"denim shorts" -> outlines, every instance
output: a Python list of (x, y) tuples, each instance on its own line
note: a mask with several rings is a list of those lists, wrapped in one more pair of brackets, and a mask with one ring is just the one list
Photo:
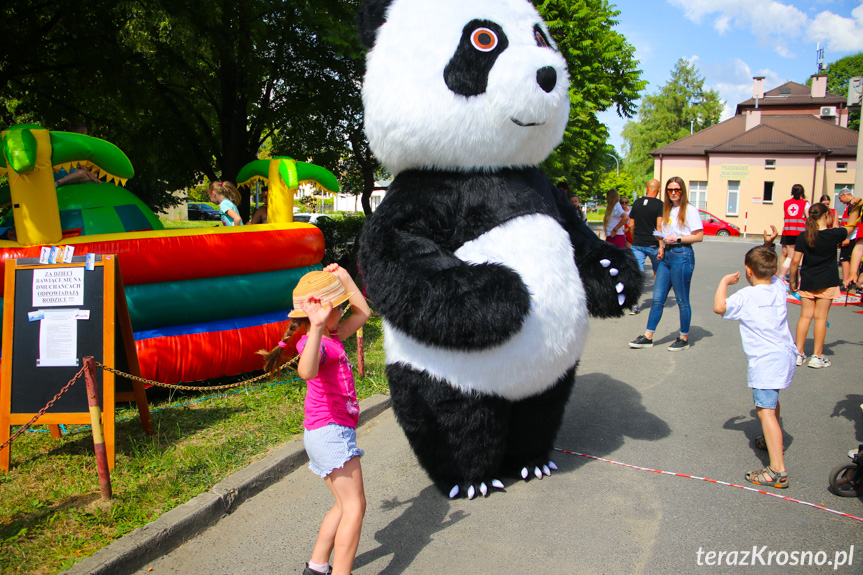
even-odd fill
[(341, 468), (353, 457), (360, 457), (364, 456), (364, 451), (357, 446), (356, 429), (331, 423), (323, 427), (313, 430), (304, 430), (304, 445), (309, 458), (309, 469), (314, 473), (323, 478), (327, 477), (333, 470)]
[(752, 388), (755, 406), (766, 409), (776, 409), (779, 401), (779, 389), (762, 389)]

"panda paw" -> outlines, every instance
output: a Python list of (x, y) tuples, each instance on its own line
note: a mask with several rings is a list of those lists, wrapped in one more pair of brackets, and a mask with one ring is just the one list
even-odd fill
[[(542, 467), (534, 466), (533, 474), (536, 478), (541, 480), (545, 476), (550, 476), (552, 470), (557, 470), (558, 468), (553, 461), (548, 461), (547, 464), (542, 465)], [(521, 471), (521, 476), (526, 482), (531, 474), (527, 467), (523, 467)]]
[[(468, 485), (466, 494), (468, 498), (472, 500), (477, 494), (478, 491), (483, 497), (487, 497), (489, 492), (489, 487), (485, 482), (481, 482), (478, 487), (478, 489), (472, 484)], [(454, 485), (449, 493), (449, 498), (453, 499), (459, 495), (460, 491), (460, 485)], [(490, 483), (491, 487), (502, 490), (504, 489), (503, 483), (497, 479), (493, 479)]]
[(625, 250), (607, 243), (599, 243), (580, 256), (577, 262), (587, 296), (588, 312), (595, 317), (618, 317), (624, 314), (625, 308), (637, 303), (641, 293), (643, 277), (630, 250)]

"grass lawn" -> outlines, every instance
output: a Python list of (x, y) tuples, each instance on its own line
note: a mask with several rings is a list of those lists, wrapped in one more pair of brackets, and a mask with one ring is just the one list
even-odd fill
[[(283, 370), (277, 380), (217, 393), (195, 392), (168, 392), (161, 388), (148, 390), (155, 434), (149, 437), (142, 430), (135, 406), (123, 405), (117, 410), (116, 445), (116, 464), (111, 476), (114, 498), (108, 505), (101, 504), (91, 431), (86, 426), (67, 426), (63, 438), (53, 441), (43, 426), (23, 435), (13, 443), (11, 472), (0, 474), (0, 571), (7, 574), (58, 573), (137, 528), (152, 521), (165, 512), (206, 491), (227, 476), (261, 458), (302, 431), (304, 383), (292, 370)], [(365, 377), (355, 379), (359, 399), (388, 392), (383, 359), (381, 319), (374, 315), (365, 326)], [(204, 383), (215, 385), (244, 380), (259, 373)], [(345, 342), (349, 356), (356, 362), (356, 339)]]

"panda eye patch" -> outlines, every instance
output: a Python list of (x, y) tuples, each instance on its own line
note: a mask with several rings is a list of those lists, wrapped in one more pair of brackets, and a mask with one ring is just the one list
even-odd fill
[(541, 27), (538, 25), (534, 25), (534, 34), (537, 46), (542, 47), (551, 48), (551, 44)]
[(498, 38), (496, 33), (490, 29), (485, 27), (480, 27), (473, 31), (471, 35), (471, 42), (474, 48), (483, 52), (489, 52), (495, 49), (499, 43)]

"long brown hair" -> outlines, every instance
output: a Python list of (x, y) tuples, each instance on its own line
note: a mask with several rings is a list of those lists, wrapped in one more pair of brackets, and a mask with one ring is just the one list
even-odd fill
[(297, 355), (296, 347), (289, 344), (293, 339), (297, 339), (308, 331), (310, 324), (308, 318), (293, 318), (291, 323), (286, 330), (279, 343), (271, 350), (260, 350), (256, 352), (264, 357), (264, 370), (273, 375), (280, 364), (283, 350), (287, 355), (285, 361), (288, 361)]
[(235, 186), (229, 181), (212, 181), (208, 187), (207, 191), (208, 195), (213, 191), (228, 199), (236, 205), (239, 205), (241, 201), (241, 197), (239, 192)]
[(824, 204), (816, 203), (810, 207), (806, 221), (805, 237), (805, 241), (810, 248), (814, 248), (816, 244), (819, 230), (818, 221), (828, 212), (828, 208)]
[(609, 221), (615, 206), (619, 203), (619, 193), (616, 188), (612, 188), (606, 193), (607, 198), (607, 202), (605, 214), (603, 220), (603, 231), (607, 230)]
[(663, 219), (664, 223), (671, 224), (670, 215), (673, 205), (667, 190), (668, 186), (672, 183), (678, 183), (681, 189), (680, 204), (680, 208), (677, 220), (680, 227), (684, 226), (686, 219), (686, 213), (688, 201), (688, 195), (685, 181), (679, 177), (675, 176), (668, 179), (666, 186), (666, 190), (664, 198)]

